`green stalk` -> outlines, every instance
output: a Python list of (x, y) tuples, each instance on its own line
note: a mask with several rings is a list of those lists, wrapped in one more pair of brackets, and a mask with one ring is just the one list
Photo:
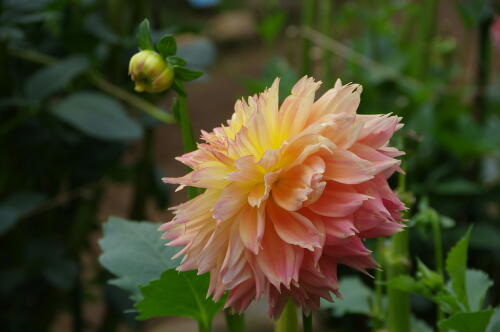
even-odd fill
[[(193, 135), (192, 128), (187, 106), (187, 101), (185, 96), (179, 96), (177, 100), (178, 114), (178, 121), (181, 131), (184, 149), (185, 153), (193, 151), (196, 149), (196, 143)], [(188, 197), (190, 199), (194, 198), (198, 193), (197, 188), (191, 187), (187, 187)]]
[[(410, 308), (409, 293), (398, 290), (392, 287), (388, 287), (388, 320), (387, 320), (389, 332), (406, 332), (410, 331)], [(409, 270), (409, 235), (408, 228), (392, 237), (386, 262), (387, 270), (387, 278), (389, 281), (398, 276), (408, 274)], [(404, 195), (406, 188), (406, 178), (405, 174), (400, 174), (398, 188), (398, 192)]]
[[(313, 24), (315, 7), (315, 0), (302, 0), (302, 28), (308, 27), (312, 28)], [(312, 68), (311, 64), (310, 51), (312, 46), (312, 42), (307, 38), (303, 37), (302, 42), (302, 75), (311, 75)]]
[(303, 326), (303, 332), (311, 332), (313, 331), (312, 312), (308, 315), (304, 313), (302, 314)]
[[(375, 272), (375, 296), (373, 304), (372, 317), (372, 324), (371, 324), (373, 331), (377, 331), (383, 327), (384, 314), (383, 312), (382, 301), (384, 290), (383, 284), (384, 280), (384, 271), (382, 268), (378, 268)], [(384, 260), (385, 254), (385, 239), (381, 238), (378, 238), (376, 244), (377, 260), (379, 265), (382, 267), (386, 265)]]
[[(432, 218), (431, 222), (433, 235), (434, 251), (435, 263), (437, 272), (441, 277), (444, 281), (444, 274), (443, 253), (443, 249), (441, 228), (440, 219), (436, 212), (436, 215)], [(444, 319), (444, 314), (442, 310), (441, 311), (441, 306), (437, 305), (437, 321)]]
[(274, 332), (298, 332), (298, 319), (297, 310), (292, 300), (289, 299), (281, 315), (277, 321), (276, 320), (275, 328)]
[(225, 309), (224, 311), (227, 329), (228, 329), (228, 332), (245, 332), (246, 330), (245, 325), (244, 314), (233, 314), (228, 310), (230, 309)]
[(415, 39), (410, 71), (412, 76), (418, 79), (424, 79), (428, 72), (429, 66), (429, 61), (431, 58), (431, 51), (435, 34), (438, 2), (440, 0), (423, 0), (420, 5), (420, 13), (419, 17), (423, 20), (417, 25), (421, 27), (417, 32), (418, 34)]
[[(326, 36), (331, 36), (332, 32), (333, 10), (333, 0), (320, 0), (319, 5), (320, 27), (320, 31)], [(333, 54), (330, 49), (324, 48), (323, 51), (323, 70), (324, 80), (328, 87), (332, 86), (334, 81), (333, 74)]]
[(204, 322), (198, 321), (198, 332), (211, 332), (212, 330), (210, 324), (205, 324)]
[(476, 74), (476, 80), (477, 88), (474, 99), (474, 112), (475, 118), (479, 121), (484, 120), (487, 106), (486, 89), (489, 81), (491, 62), (491, 47), (490, 28), (493, 21), (492, 15), (488, 15), (480, 21), (478, 31), (478, 41), (479, 45), (478, 50), (478, 56)]

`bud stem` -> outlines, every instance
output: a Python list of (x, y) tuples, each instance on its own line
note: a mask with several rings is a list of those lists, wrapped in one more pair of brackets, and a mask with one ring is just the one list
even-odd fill
[(226, 321), (226, 325), (229, 332), (244, 332), (246, 331), (245, 326), (244, 314), (232, 314), (229, 309), (225, 309), (224, 312)]
[(297, 310), (292, 300), (289, 299), (281, 315), (276, 322), (275, 327), (275, 332), (298, 332), (298, 319)]

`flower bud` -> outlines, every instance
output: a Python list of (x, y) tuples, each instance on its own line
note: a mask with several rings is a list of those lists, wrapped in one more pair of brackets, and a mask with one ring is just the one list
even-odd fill
[(154, 51), (150, 50), (144, 50), (135, 54), (131, 59), (129, 65), (129, 74), (135, 83), (135, 90), (139, 92), (145, 91), (151, 93), (155, 93), (167, 90), (172, 85), (174, 78), (174, 71), (171, 65), (164, 60), (161, 55)]

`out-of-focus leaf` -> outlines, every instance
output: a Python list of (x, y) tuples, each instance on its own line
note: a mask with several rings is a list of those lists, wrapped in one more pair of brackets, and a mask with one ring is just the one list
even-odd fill
[(438, 323), (439, 328), (444, 331), (447, 330), (451, 330), (457, 332), (484, 332), (488, 324), (493, 313), (493, 308), (488, 310), (481, 311), (475, 312), (462, 312), (455, 314), (448, 318), (440, 321)]
[(49, 280), (52, 284), (60, 289), (66, 290), (70, 289), (73, 285), (75, 281), (78, 274), (78, 268), (76, 263), (70, 260), (63, 258), (58, 259), (57, 263), (52, 263), (45, 267), (43, 272), (46, 279)]
[(174, 37), (170, 35), (169, 35), (162, 37), (158, 42), (156, 46), (160, 54), (165, 58), (176, 54), (177, 50), (177, 45)]
[(261, 37), (266, 43), (270, 44), (274, 42), (283, 28), (286, 20), (286, 14), (282, 10), (277, 12), (273, 13), (263, 19), (258, 26), (258, 30)]
[(87, 31), (96, 37), (108, 43), (113, 44), (117, 44), (120, 42), (120, 38), (103, 22), (102, 17), (96, 14), (91, 14), (86, 17), (84, 22), (84, 26)]
[(467, 269), (466, 274), (466, 289), (469, 307), (471, 311), (478, 311), (482, 309), (482, 305), (484, 301), (487, 292), (489, 288), (494, 284), (487, 274), (482, 271), (478, 270), (471, 269)]
[(465, 277), (466, 279), (467, 256), (468, 247), (471, 231), (470, 227), (466, 233), (455, 245), (448, 253), (446, 260), (446, 269), (450, 277), (451, 281), (452, 288), (458, 300), (466, 306), (468, 306)]
[(150, 24), (148, 19), (144, 19), (139, 26), (137, 32), (137, 42), (139, 49), (144, 50), (154, 50), (154, 48), (151, 36)]
[(189, 3), (193, 6), (197, 8), (207, 8), (212, 7), (216, 5), (221, 1), (219, 0), (188, 0)]
[(481, 187), (477, 184), (467, 180), (458, 178), (453, 180), (445, 181), (441, 182), (440, 184), (436, 184), (433, 189), (434, 192), (439, 194), (446, 195), (468, 195), (475, 194), (481, 191)]
[(60, 61), (53, 65), (41, 69), (31, 76), (25, 83), (25, 93), (28, 99), (40, 100), (48, 96), (65, 88), (71, 81), (88, 68), (89, 64), (88, 60), (82, 56), (74, 56), (67, 59)]
[(366, 286), (358, 277), (344, 277), (340, 282), (343, 299), (337, 299), (334, 303), (323, 299), (321, 301), (321, 307), (324, 309), (328, 308), (330, 309), (334, 309), (334, 314), (338, 316), (342, 316), (349, 313), (369, 315), (370, 313), (369, 298), (373, 296), (372, 290)]
[(111, 98), (99, 93), (89, 92), (81, 92), (69, 96), (54, 105), (51, 109), (51, 113), (61, 120), (78, 129), (88, 135), (100, 139), (114, 141), (126, 141), (140, 138), (142, 135), (142, 127), (127, 115), (120, 103)]
[(131, 293), (133, 299), (137, 300), (141, 298), (139, 287), (159, 278), (165, 270), (175, 268), (178, 264), (178, 260), (171, 260), (171, 257), (179, 250), (176, 248), (165, 246), (166, 241), (161, 239), (161, 234), (158, 230), (159, 224), (148, 222), (135, 222), (115, 217), (111, 217), (104, 225), (104, 237), (98, 241), (103, 253), (99, 258), (100, 263), (108, 270), (118, 277), (110, 282), (111, 283)]
[(44, 201), (45, 197), (39, 193), (21, 192), (7, 197), (5, 200), (0, 203), (0, 236), (12, 228), (22, 215), (28, 213), (40, 205), (40, 203)]
[(430, 327), (425, 321), (418, 319), (414, 316), (411, 317), (411, 322), (412, 332), (433, 332), (433, 328)]
[(172, 316), (182, 316), (196, 319), (205, 328), (209, 327), (214, 316), (222, 308), (224, 301), (222, 300), (215, 302), (206, 297), (210, 279), (209, 274), (199, 275), (194, 271), (179, 272), (172, 269), (163, 273), (160, 279), (153, 281), (140, 289), (144, 299), (135, 305), (139, 312), (138, 319), (146, 319), (155, 317)]
[(487, 327), (486, 332), (496, 332), (500, 331), (500, 307), (497, 307), (494, 312)]
[(472, 27), (478, 24), (482, 18), (486, 16), (492, 10), (491, 6), (491, 2), (488, 0), (455, 0), (455, 5), (463, 21), (468, 27)]

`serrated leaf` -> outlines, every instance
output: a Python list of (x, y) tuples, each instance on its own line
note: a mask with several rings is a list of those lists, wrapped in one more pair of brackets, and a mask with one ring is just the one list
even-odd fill
[(494, 284), (487, 274), (482, 271), (478, 270), (471, 269), (467, 269), (466, 274), (466, 289), (469, 307), (471, 311), (477, 311), (482, 309), (482, 305), (484, 301), (487, 292), (489, 288)]
[(175, 55), (177, 51), (177, 47), (176, 42), (174, 37), (170, 35), (168, 35), (163, 37), (158, 41), (156, 45), (159, 52), (164, 58), (166, 58), (170, 56)]
[(151, 36), (150, 24), (148, 19), (144, 19), (140, 24), (137, 31), (137, 43), (140, 50), (154, 50), (154, 48)]
[(455, 314), (448, 318), (438, 322), (439, 329), (444, 331), (451, 330), (457, 332), (484, 332), (488, 324), (493, 313), (493, 308), (488, 310), (481, 311), (475, 312), (462, 312)]
[(56, 117), (86, 134), (95, 138), (113, 141), (123, 141), (137, 139), (142, 136), (142, 127), (127, 115), (121, 104), (104, 94), (92, 92), (82, 92), (68, 96), (53, 106), (50, 111)]
[(53, 65), (40, 69), (27, 79), (25, 86), (25, 93), (27, 98), (34, 100), (40, 100), (50, 95), (63, 89), (75, 78), (89, 67), (89, 62), (84, 56), (75, 56), (58, 62)]
[(196, 79), (202, 76), (203, 72), (191, 70), (183, 67), (177, 67), (179, 66), (175, 67), (175, 76), (176, 80), (187, 81), (191, 81)]
[(165, 246), (166, 241), (161, 239), (161, 234), (158, 230), (159, 224), (150, 222), (140, 222), (130, 221), (116, 217), (111, 217), (104, 225), (104, 237), (98, 241), (102, 251), (99, 261), (103, 266), (117, 277), (111, 283), (131, 293), (134, 300), (141, 299), (139, 287), (159, 278), (165, 270), (175, 268), (178, 264), (178, 260), (171, 260), (171, 258), (178, 250), (178, 248)]
[(321, 301), (321, 308), (329, 308), (334, 309), (335, 316), (342, 316), (347, 313), (351, 313), (369, 315), (370, 313), (369, 298), (373, 296), (372, 290), (368, 287), (357, 277), (344, 277), (340, 282), (340, 288), (342, 291), (343, 298), (337, 299), (334, 303), (323, 299)]
[(142, 320), (155, 317), (170, 316), (182, 316), (196, 319), (201, 324), (206, 328), (210, 326), (213, 318), (218, 311), (222, 309), (224, 302), (223, 300), (216, 302), (206, 298), (209, 282), (209, 274), (199, 275), (194, 271), (179, 272), (172, 269), (163, 273), (160, 279), (156, 280), (145, 286), (141, 287), (141, 292), (144, 299), (135, 305), (139, 312), (138, 319)]
[(450, 277), (452, 289), (458, 300), (466, 306), (468, 306), (466, 287), (466, 277), (467, 257), (468, 245), (470, 237), (471, 230), (470, 228), (463, 237), (456, 244), (449, 252), (446, 261), (446, 269)]

